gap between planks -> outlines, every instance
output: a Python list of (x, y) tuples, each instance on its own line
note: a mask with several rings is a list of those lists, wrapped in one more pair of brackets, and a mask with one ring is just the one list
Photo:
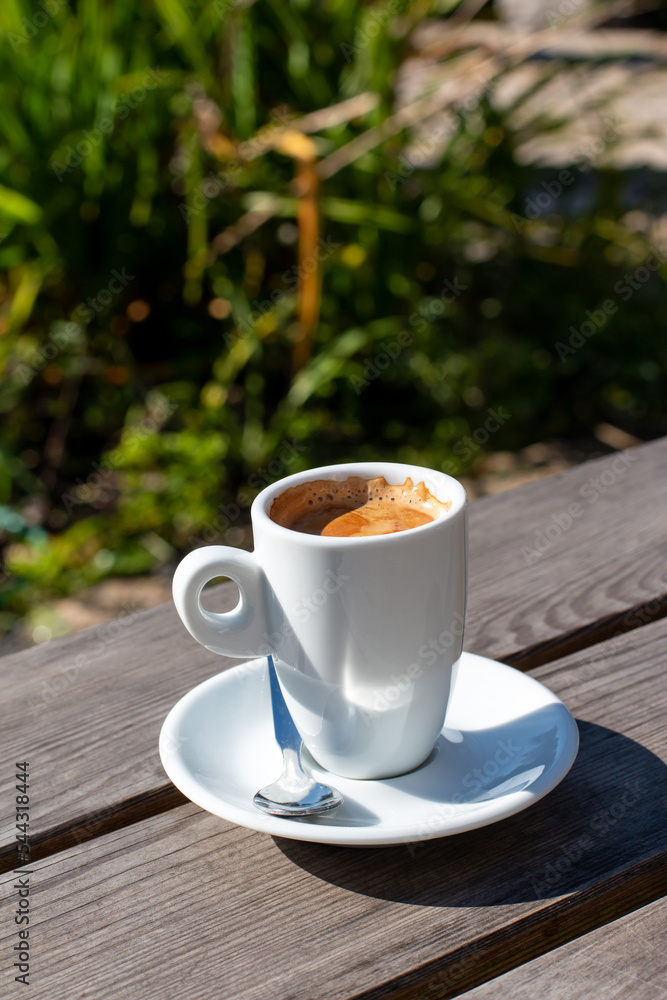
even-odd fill
[(660, 899), (667, 894), (667, 852), (661, 852), (634, 865), (631, 869), (616, 873), (574, 894), (466, 945), (442, 959), (438, 959), (411, 971), (401, 978), (351, 996), (351, 1000), (451, 1000), (565, 944), (625, 916), (631, 912)]
[[(102, 810), (84, 815), (66, 823), (52, 827), (30, 838), (30, 864), (83, 843), (183, 805), (190, 801), (173, 785), (169, 781), (155, 789), (130, 797)], [(0, 848), (0, 875), (14, 870), (16, 859), (16, 848), (13, 843)]]
[(566, 633), (503, 657), (502, 661), (523, 671), (529, 670), (577, 652), (661, 619), (667, 615), (667, 592), (646, 602), (640, 603), (625, 611), (615, 613), (604, 617)]

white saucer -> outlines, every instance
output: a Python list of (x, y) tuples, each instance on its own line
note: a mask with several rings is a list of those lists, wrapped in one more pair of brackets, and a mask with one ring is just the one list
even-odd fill
[(444, 729), (431, 756), (420, 768), (397, 778), (364, 781), (339, 777), (322, 770), (305, 751), (303, 756), (315, 777), (336, 787), (344, 797), (344, 805), (318, 817), (291, 820), (262, 813), (252, 804), (256, 790), (277, 778), (281, 770), (281, 755), (274, 737), (266, 658), (240, 664), (209, 679), (186, 694), (167, 715), (160, 736), (160, 757), (170, 779), (191, 800), (211, 813), (247, 827), (280, 837), (349, 846), (381, 846), (431, 839), (482, 827), (523, 810), (550, 792), (570, 770), (578, 750), (578, 731), (574, 719), (562, 702), (543, 685), (513, 668), (481, 656), (463, 652)]

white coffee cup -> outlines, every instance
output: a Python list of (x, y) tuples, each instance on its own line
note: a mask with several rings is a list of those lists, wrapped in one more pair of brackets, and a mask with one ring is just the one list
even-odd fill
[[(384, 778), (404, 773), (420, 765), (430, 755), (442, 728), (453, 682), (453, 670), (461, 654), (466, 597), (466, 494), (460, 483), (443, 473), (413, 465), (378, 462), (360, 462), (316, 468), (284, 478), (263, 490), (252, 503), (251, 514), (255, 545), (254, 553), (215, 544), (191, 551), (178, 566), (173, 581), (174, 602), (184, 624), (198, 642), (217, 653), (244, 658), (272, 654), (285, 699), (304, 743), (316, 761), (330, 772), (352, 778)], [(352, 475), (368, 480), (383, 476), (388, 484), (424, 483), (433, 496), (452, 505), (439, 518), (421, 526), (390, 534), (356, 537), (333, 537), (307, 534), (279, 525), (268, 516), (273, 500), (289, 488), (322, 479), (345, 480)], [(207, 581), (222, 575), (233, 579), (240, 589), (240, 603), (231, 611), (220, 615), (203, 609), (199, 596)]]

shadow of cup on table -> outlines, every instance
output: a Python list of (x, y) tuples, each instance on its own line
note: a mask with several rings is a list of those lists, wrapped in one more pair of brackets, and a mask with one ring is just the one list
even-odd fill
[(567, 894), (667, 847), (667, 826), (664, 820), (667, 801), (667, 765), (647, 748), (617, 732), (579, 719), (580, 750), (571, 771), (558, 787), (529, 809), (487, 827), (454, 836), (385, 848), (347, 848), (274, 838), (278, 847), (294, 864), (322, 880), (365, 896), (417, 905), (449, 907), (490, 906), (532, 901)]

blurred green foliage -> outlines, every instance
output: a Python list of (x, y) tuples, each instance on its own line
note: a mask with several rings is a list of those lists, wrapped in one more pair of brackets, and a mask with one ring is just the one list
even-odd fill
[[(379, 96), (375, 106), (349, 121), (320, 128), (312, 139), (323, 157), (386, 120), (393, 107), (397, 69), (408, 52), (410, 31), (422, 19), (455, 6), (424, 1), (363, 5), (346, 0), (77, 0), (7, 0), (0, 13), (0, 169), (1, 332), (0, 541), (5, 549), (4, 626), (40, 600), (114, 574), (143, 572), (203, 540), (224, 539), (261, 485), (315, 463), (373, 457), (412, 461), (458, 473), (476, 456), (460, 443), (500, 407), (510, 415), (486, 445), (493, 450), (519, 447), (536, 440), (587, 435), (602, 419), (646, 438), (664, 433), (665, 343), (656, 334), (667, 318), (661, 270), (624, 302), (612, 288), (650, 252), (644, 237), (622, 222), (628, 210), (652, 211), (656, 197), (649, 174), (580, 171), (574, 185), (538, 221), (525, 224), (526, 204), (555, 173), (518, 165), (513, 153), (518, 136), (483, 93), (472, 107), (454, 107), (455, 133), (427, 169), (406, 166), (407, 130), (372, 148), (321, 184), (322, 306), (308, 363), (294, 374), (291, 358), (298, 327), (296, 202), (293, 159), (271, 148), (252, 158), (236, 156), (237, 144), (370, 90)], [(610, 295), (620, 307), (601, 329), (562, 359), (558, 349)], [(269, 210), (274, 216), (228, 251), (217, 237), (249, 212)]]

